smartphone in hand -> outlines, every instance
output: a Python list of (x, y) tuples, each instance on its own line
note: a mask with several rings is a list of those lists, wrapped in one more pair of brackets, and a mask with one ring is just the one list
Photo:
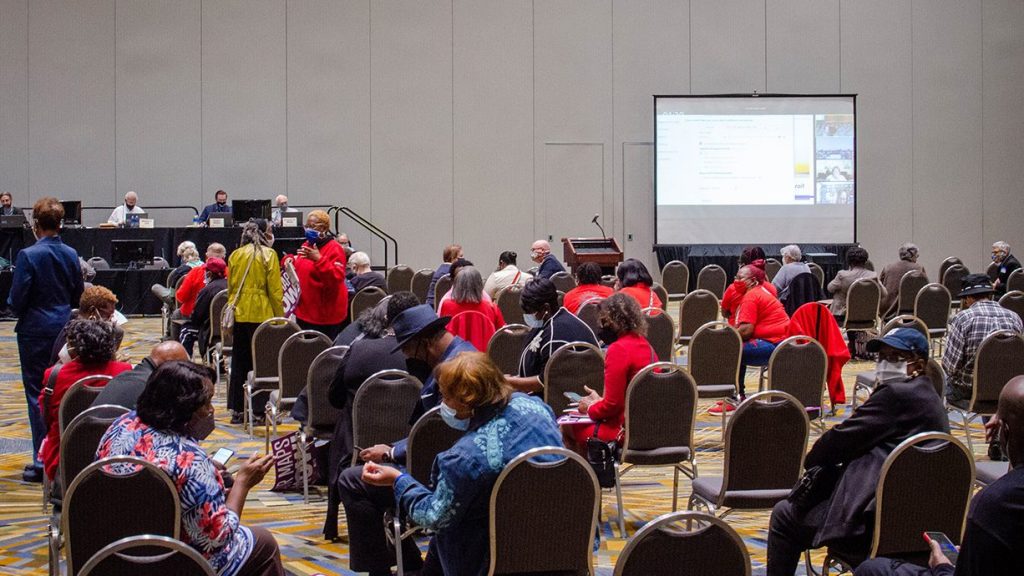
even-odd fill
[(227, 463), (231, 458), (234, 454), (233, 450), (226, 448), (219, 448), (210, 459), (218, 463), (222, 466), (226, 466)]
[(578, 393), (567, 391), (563, 393), (566, 398), (570, 400), (570, 402), (578, 403), (581, 399), (581, 397)]
[(943, 554), (949, 559), (952, 564), (956, 565), (958, 556), (958, 550), (951, 540), (942, 532), (924, 532), (925, 541), (938, 543)]

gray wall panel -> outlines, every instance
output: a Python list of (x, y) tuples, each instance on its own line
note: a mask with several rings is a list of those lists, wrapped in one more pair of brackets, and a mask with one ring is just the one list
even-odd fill
[(766, 5), (767, 49), (767, 91), (787, 93), (835, 93), (839, 91), (840, 69), (840, 46), (839, 0), (774, 0)]
[(1024, 3), (1017, 0), (990, 0), (983, 3), (983, 53), (984, 61), (982, 150), (983, 172), (983, 251), (992, 242), (1001, 239), (1010, 243), (1018, 253), (1024, 252), (1024, 205), (1021, 201), (1024, 190), (1024, 163), (1021, 158), (1024, 147), (1024, 114), (1022, 110), (1021, 80), (1024, 76)]
[[(453, 136), (452, 93), (452, 16), (450, 0), (433, 0), (411, 3), (394, 0), (378, 0), (371, 4), (372, 150), (373, 218), (375, 222), (397, 238), (402, 248), (399, 260), (410, 264), (436, 266), (442, 247), (453, 240), (452, 149)], [(486, 210), (487, 202), (479, 202), (481, 213)]]
[(286, 46), (285, 3), (278, 0), (223, 0), (203, 3), (202, 43), (203, 203), (210, 203), (216, 189), (225, 189), (231, 199), (270, 198), (287, 190), (285, 147), (286, 143), (286, 86), (285, 82)]
[[(652, 267), (656, 260), (651, 250), (654, 240), (653, 193), (652, 182), (653, 161), (649, 144), (641, 144), (641, 149), (631, 148), (638, 142), (649, 142), (653, 138), (653, 94), (685, 94), (689, 92), (689, 3), (672, 0), (616, 0), (614, 4), (614, 163), (615, 167), (613, 217), (608, 219), (613, 227), (606, 226), (608, 233), (618, 237), (627, 257), (640, 258)], [(634, 167), (641, 160), (652, 163), (649, 167)], [(633, 234), (632, 242), (626, 237)]]
[[(144, 208), (156, 205), (202, 205), (201, 174), (201, 112), (200, 55), (201, 4), (199, 0), (161, 0), (142, 2), (120, 0), (117, 4), (116, 25), (116, 203), (130, 189), (140, 195), (139, 205)], [(184, 225), (192, 220), (192, 211), (151, 211), (150, 215), (161, 225)]]
[(592, 215), (602, 213), (606, 147), (603, 143), (548, 143), (543, 147), (539, 170), (543, 177), (539, 186), (538, 207), (541, 217), (537, 222), (538, 238), (546, 238), (552, 242), (552, 251), (561, 257), (563, 253), (561, 238), (566, 237), (594, 237), (600, 235), (599, 230), (591, 223)]
[[(48, 195), (69, 198), (81, 198), (84, 204), (110, 205), (115, 198), (114, 157), (115, 136), (114, 117), (114, 0), (84, 0), (77, 2), (41, 0), (31, 2), (29, 18), (30, 177), (32, 198)], [(86, 212), (86, 222), (94, 222), (107, 216), (94, 212)]]
[[(454, 201), (453, 205), (455, 240), (461, 243), (467, 256), (476, 263), (484, 275), (494, 266), (501, 251), (512, 250), (521, 255), (520, 264), (528, 266), (528, 255), (533, 229), (533, 55), (532, 2), (528, 0), (457, 0), (454, 4), (454, 86)], [(435, 247), (433, 257), (438, 260), (441, 252)]]
[(930, 249), (925, 266), (935, 266), (947, 255), (958, 255), (969, 263), (978, 262), (988, 254), (983, 250), (981, 202), (968, 200), (979, 191), (982, 180), (981, 130), (982, 116), (982, 71), (981, 0), (943, 0), (913, 4), (914, 189), (914, 240)]
[(0, 0), (0, 191), (8, 191), (13, 194), (16, 205), (29, 204), (28, 119), (28, 0)]
[(874, 262), (881, 264), (895, 259), (896, 249), (901, 243), (912, 240), (913, 202), (913, 121), (912, 50), (911, 35), (912, 17), (910, 0), (872, 0), (842, 3), (842, 91), (857, 94), (857, 151), (858, 237), (872, 256)]
[(765, 41), (765, 0), (690, 0), (691, 91), (696, 94), (705, 93), (749, 93), (755, 90), (764, 92), (766, 88)]
[[(371, 212), (370, 175), (370, 10), (368, 0), (311, 0), (288, 3), (288, 145), (287, 152), (289, 201), (294, 205), (345, 205), (368, 217)], [(346, 220), (343, 226), (355, 246), (361, 249), (371, 246), (370, 234)]]

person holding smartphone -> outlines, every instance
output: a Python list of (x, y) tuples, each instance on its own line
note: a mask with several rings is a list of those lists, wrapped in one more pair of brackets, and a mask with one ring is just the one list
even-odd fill
[(962, 544), (958, 553), (954, 554), (947, 535), (929, 532), (924, 535), (931, 549), (928, 568), (922, 567), (887, 558), (876, 558), (863, 563), (855, 571), (855, 576), (1007, 576), (1024, 574), (1024, 495), (1024, 376), (1016, 376), (1007, 383), (1000, 394), (996, 415), (986, 424), (986, 432), (990, 440), (997, 440), (1009, 461), (1007, 473), (978, 493), (970, 506)]

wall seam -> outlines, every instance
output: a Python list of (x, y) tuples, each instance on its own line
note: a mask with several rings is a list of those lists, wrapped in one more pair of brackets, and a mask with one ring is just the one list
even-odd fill
[(532, 108), (531, 112), (532, 118), (532, 134), (533, 138), (532, 147), (533, 160), (532, 164), (533, 178), (532, 211), (531, 218), (533, 231), (532, 238), (538, 238), (537, 231), (537, 200), (538, 188), (536, 179), (537, 175), (537, 140), (536, 136), (537, 128), (536, 110), (537, 88), (536, 65), (536, 0), (531, 0), (531, 74), (533, 82), (532, 91)]
[(456, 237), (456, 201), (455, 197), (456, 189), (455, 148), (455, 61), (455, 12), (454, 0), (450, 0), (451, 22), (451, 78), (450, 82), (451, 90), (451, 213), (452, 217), (451, 224), (451, 234), (452, 242), (454, 242)]
[(290, 178), (289, 168), (290, 164), (289, 147), (289, 110), (288, 101), (289, 85), (288, 81), (289, 57), (289, 38), (288, 34), (289, 26), (288, 20), (289, 10), (289, 1), (285, 0), (284, 7), (284, 81), (284, 109), (285, 135), (284, 150), (285, 154), (284, 158), (285, 164), (285, 189), (284, 194), (287, 196), (289, 192)]
[(911, 202), (911, 212), (910, 216), (911, 230), (911, 238), (916, 242), (916, 211), (915, 207), (916, 185), (916, 155), (915, 132), (916, 128), (915, 113), (915, 81), (916, 77), (915, 62), (914, 19), (914, 0), (909, 0), (910, 12), (911, 73), (911, 99), (910, 103), (911, 111), (911, 192), (910, 196)]
[(200, 105), (199, 109), (200, 131), (200, 188), (199, 193), (200, 205), (205, 205), (205, 162), (204, 143), (205, 139), (204, 122), (204, 110), (203, 61), (203, 1), (199, 0), (199, 57), (199, 88), (200, 92), (199, 97)]
[(767, 12), (767, 0), (764, 0), (764, 15), (763, 19), (764, 31), (764, 91), (769, 93), (768, 82), (768, 35)]
[(117, 207), (118, 187), (118, 162), (117, 139), (117, 94), (118, 80), (117, 67), (117, 0), (114, 0), (113, 68), (114, 75), (113, 98), (113, 156), (114, 160), (113, 173), (113, 204)]
[(29, 198), (32, 198), (31, 177), (31, 112), (31, 68), (30, 63), (31, 31), (30, 27), (31, 9), (31, 1), (25, 0), (26, 8), (26, 114), (27, 118), (26, 125), (26, 188), (26, 192)]

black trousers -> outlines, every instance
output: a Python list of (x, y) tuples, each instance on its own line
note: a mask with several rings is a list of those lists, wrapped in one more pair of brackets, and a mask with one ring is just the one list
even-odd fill
[(930, 576), (932, 572), (930, 568), (918, 566), (913, 564), (897, 560), (885, 558), (877, 558), (866, 561), (856, 568), (855, 576)]
[(335, 340), (342, 330), (342, 323), (327, 325), (323, 325), (310, 323), (296, 317), (295, 319), (298, 325), (304, 330), (315, 330), (324, 334), (330, 338), (332, 342)]
[(38, 399), (44, 386), (43, 377), (46, 369), (50, 367), (50, 357), (57, 335), (35, 335), (18, 333), (16, 336), (29, 424), (32, 438), (32, 453), (33, 465), (41, 471), (42, 465), (38, 459), (38, 454), (41, 443), (46, 434)]
[[(787, 499), (775, 505), (770, 520), (767, 543), (767, 565), (766, 576), (793, 576), (804, 552), (812, 547), (818, 528), (824, 520), (825, 504), (820, 505), (803, 514), (798, 513)], [(867, 557), (870, 550), (870, 531), (863, 537), (858, 537), (829, 545), (834, 549), (841, 549), (846, 557), (862, 560)]]
[[(233, 339), (231, 361), (231, 377), (229, 383), (227, 398), (227, 406), (231, 411), (242, 412), (244, 408), (244, 386), (248, 373), (253, 369), (252, 342), (255, 331), (260, 324), (236, 322), (232, 329)], [(261, 417), (265, 412), (266, 396), (255, 398), (253, 405), (254, 414)]]

